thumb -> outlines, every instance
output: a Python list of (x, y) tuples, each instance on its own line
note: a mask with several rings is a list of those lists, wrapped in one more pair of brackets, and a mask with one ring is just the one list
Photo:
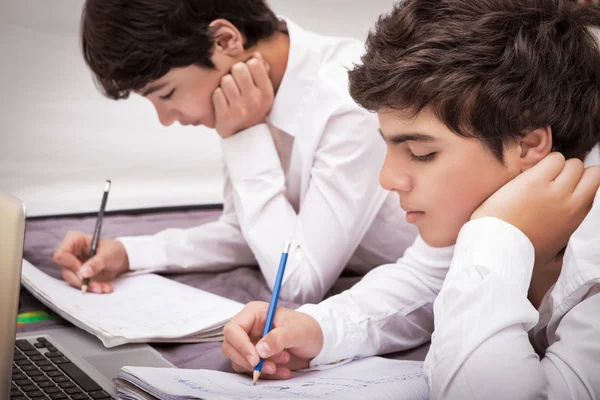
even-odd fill
[(82, 279), (87, 278), (91, 278), (104, 270), (105, 266), (104, 260), (97, 255), (86, 261), (78, 272), (78, 276)]
[(291, 347), (295, 347), (297, 340), (295, 337), (297, 331), (292, 330), (286, 327), (278, 327), (269, 332), (264, 338), (257, 343), (256, 347), (257, 351), (262, 358), (268, 358), (281, 352)]

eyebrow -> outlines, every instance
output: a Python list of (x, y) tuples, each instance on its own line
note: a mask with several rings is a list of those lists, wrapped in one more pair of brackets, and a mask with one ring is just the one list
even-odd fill
[(142, 91), (141, 90), (141, 95), (145, 97), (163, 88), (168, 84), (165, 83), (157, 85), (153, 86), (152, 86)]
[(422, 142), (426, 142), (435, 141), (436, 139), (435, 137), (421, 133), (412, 133), (393, 135), (387, 138), (379, 128), (378, 130), (384, 141), (394, 144), (398, 144), (410, 141)]

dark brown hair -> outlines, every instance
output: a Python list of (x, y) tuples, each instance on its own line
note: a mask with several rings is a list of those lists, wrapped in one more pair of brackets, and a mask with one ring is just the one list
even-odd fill
[(86, 0), (82, 14), (81, 29), (81, 44), (85, 61), (92, 71), (97, 84), (107, 97), (114, 99), (127, 98), (131, 91), (139, 90), (149, 83), (162, 77), (172, 68), (193, 65), (209, 68), (215, 67), (211, 61), (213, 40), (208, 24), (217, 19), (225, 19), (237, 27), (244, 36), (246, 48), (252, 47), (259, 41), (272, 35), (278, 28), (278, 18), (263, 0)]
[(565, 0), (408, 0), (397, 3), (391, 12), (380, 17), (374, 29), (368, 35), (366, 53), (350, 73), (350, 93), (357, 103), (369, 110), (394, 109), (417, 113), (429, 107), (447, 127), (460, 136), (478, 138), (502, 161), (504, 145), (531, 130), (551, 126), (553, 134), (553, 150), (561, 152), (568, 158), (574, 157), (583, 158), (600, 140), (600, 50), (597, 43), (599, 39), (588, 28), (600, 26), (600, 7), (573, 3)]

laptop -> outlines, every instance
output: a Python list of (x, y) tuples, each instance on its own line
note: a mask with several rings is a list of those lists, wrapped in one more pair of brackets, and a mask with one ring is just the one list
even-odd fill
[(80, 400), (95, 399), (99, 400), (117, 399), (117, 392), (113, 382), (122, 366), (174, 367), (163, 356), (147, 344), (130, 344), (108, 349), (103, 346), (99, 339), (77, 328), (61, 328), (16, 334), (16, 329), (19, 301), (20, 284), (25, 232), (26, 210), (22, 202), (5, 191), (0, 190), (0, 326), (0, 399), (21, 400), (63, 399)]

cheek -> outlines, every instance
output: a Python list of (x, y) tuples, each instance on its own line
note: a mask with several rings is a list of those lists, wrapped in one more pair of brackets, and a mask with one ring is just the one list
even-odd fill
[(423, 238), (430, 244), (437, 247), (448, 246), (454, 244), (462, 226), (469, 221), (473, 212), (492, 194), (510, 180), (505, 168), (500, 165), (490, 167), (489, 163), (478, 163), (473, 159), (469, 164), (459, 165), (446, 169), (436, 177), (437, 184), (431, 197), (432, 202), (430, 206), (431, 211), (431, 223), (428, 230), (429, 241), (423, 233)]

